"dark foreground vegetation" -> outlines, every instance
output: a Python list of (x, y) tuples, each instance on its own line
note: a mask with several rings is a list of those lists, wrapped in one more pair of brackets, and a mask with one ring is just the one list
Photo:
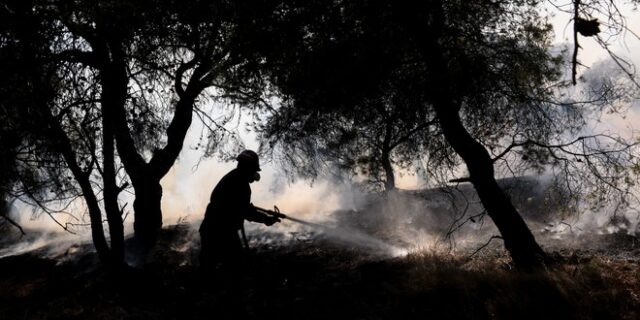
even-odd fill
[[(204, 282), (197, 269), (197, 242), (191, 241), (194, 231), (184, 225), (163, 230), (159, 245), (143, 269), (132, 269), (124, 275), (114, 276), (104, 272), (90, 246), (73, 246), (56, 257), (46, 258), (42, 251), (0, 259), (0, 319), (214, 319), (218, 318), (283, 319), (405, 319), (409, 318), (452, 319), (638, 319), (640, 307), (640, 271), (637, 239), (626, 237), (625, 247), (615, 251), (581, 251), (561, 250), (550, 253), (556, 264), (548, 270), (526, 273), (513, 271), (509, 257), (499, 251), (485, 250), (471, 258), (464, 254), (421, 252), (398, 258), (383, 258), (334, 245), (323, 240), (293, 240), (286, 243), (258, 244), (250, 259), (251, 263), (243, 284), (238, 286), (241, 298), (222, 289), (215, 280), (210, 283)], [(598, 241), (615, 245), (620, 237), (604, 236)]]

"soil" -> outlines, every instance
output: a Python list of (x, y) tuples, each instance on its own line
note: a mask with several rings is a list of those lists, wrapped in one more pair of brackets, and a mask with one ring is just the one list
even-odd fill
[(186, 226), (175, 226), (163, 230), (162, 239), (143, 265), (116, 273), (102, 269), (90, 245), (74, 245), (55, 256), (43, 249), (0, 259), (0, 319), (326, 319), (638, 319), (640, 315), (640, 271), (634, 239), (601, 238), (615, 248), (615, 241), (621, 241), (628, 246), (608, 254), (608, 250), (554, 250), (550, 252), (557, 262), (546, 270), (525, 273), (513, 269), (507, 256), (500, 250), (483, 251), (470, 258), (468, 254), (440, 252), (416, 252), (395, 258), (333, 244), (320, 238), (308, 237), (287, 242), (253, 242), (254, 249), (247, 254), (246, 269), (238, 278), (216, 270), (199, 270), (197, 259), (198, 245), (194, 230)]

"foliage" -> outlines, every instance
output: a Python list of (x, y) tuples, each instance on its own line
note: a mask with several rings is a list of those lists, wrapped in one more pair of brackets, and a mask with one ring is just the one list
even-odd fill
[[(11, 3), (2, 8), (8, 30), (2, 46), (8, 63), (24, 59), (22, 64), (7, 63), (13, 68), (8, 74), (21, 79), (7, 78), (7, 111), (21, 128), (24, 139), (15, 143), (22, 148), (24, 171), (17, 174), (26, 201), (33, 201), (49, 214), (55, 212), (47, 204), (48, 200), (69, 202), (81, 195), (104, 199), (104, 207), (110, 227), (121, 228), (121, 218), (124, 208), (117, 195), (131, 183), (137, 199), (145, 197), (136, 210), (136, 218), (154, 214), (154, 222), (138, 221), (152, 229), (161, 225), (160, 199), (161, 193), (159, 181), (169, 170), (182, 148), (185, 135), (195, 112), (210, 131), (204, 143), (210, 150), (225, 142), (239, 143), (233, 131), (219, 130), (228, 118), (223, 118), (223, 124), (200, 108), (204, 104), (218, 99), (237, 104), (259, 104), (262, 94), (247, 95), (244, 88), (263, 87), (251, 74), (251, 64), (242, 57), (229, 54), (234, 36), (233, 12), (225, 1), (209, 3), (194, 1), (185, 4), (172, 1), (102, 1), (61, 0)], [(94, 232), (101, 232), (102, 218), (96, 201), (91, 219)], [(21, 100), (35, 100), (33, 108), (21, 109)], [(34, 190), (41, 185), (55, 185), (41, 192)], [(28, 50), (26, 59), (19, 54), (18, 50)], [(35, 117), (21, 110), (37, 113)]]
[[(250, 49), (263, 53), (264, 66), (271, 81), (277, 85), (283, 97), (282, 103), (261, 128), (266, 150), (276, 150), (274, 155), (295, 173), (313, 177), (337, 167), (378, 182), (385, 180), (380, 160), (385, 140), (385, 132), (396, 138), (416, 127), (426, 125), (392, 151), (392, 161), (395, 169), (426, 170), (431, 185), (445, 183), (460, 172), (460, 161), (447, 144), (437, 123), (430, 123), (434, 118), (432, 101), (440, 92), (430, 91), (444, 76), (431, 73), (429, 65), (418, 58), (419, 44), (410, 35), (416, 32), (401, 21), (410, 19), (407, 15), (424, 14), (427, 21), (429, 12), (419, 6), (412, 12), (403, 12), (403, 5), (381, 4), (367, 1), (329, 2), (316, 1), (309, 4), (266, 2), (274, 6), (273, 15), (256, 19), (253, 31), (263, 40)], [(481, 1), (445, 1), (444, 6), (445, 29), (441, 40), (453, 93), (459, 100), (461, 117), (466, 130), (490, 152), (499, 177), (516, 175), (553, 173), (569, 177), (578, 177), (602, 188), (612, 183), (623, 185), (636, 178), (621, 173), (614, 175), (610, 168), (630, 168), (636, 161), (634, 140), (611, 134), (585, 131), (592, 118), (603, 110), (613, 110), (628, 101), (629, 91), (614, 82), (591, 78), (592, 87), (581, 95), (567, 85), (563, 75), (564, 53), (552, 54), (550, 25), (537, 9), (538, 1), (501, 2), (490, 5)], [(578, 179), (563, 179), (568, 188), (582, 194), (577, 187)], [(260, 47), (263, 42), (278, 45)], [(604, 181), (601, 176), (610, 176), (612, 180)]]
[[(64, 82), (56, 73), (54, 64), (50, 61), (46, 48), (51, 45), (50, 39), (56, 35), (57, 29), (52, 20), (45, 14), (29, 12), (32, 3), (16, 2), (7, 4), (2, 11), (3, 19), (1, 55), (3, 72), (1, 90), (1, 98), (3, 125), (3, 160), (7, 164), (2, 174), (11, 178), (3, 180), (3, 195), (20, 198), (24, 201), (32, 201), (45, 207), (47, 203), (53, 200), (66, 200), (76, 198), (80, 193), (69, 179), (70, 173), (63, 164), (64, 160), (62, 156), (56, 149), (56, 141), (52, 135), (43, 110), (44, 106), (60, 98), (55, 88), (65, 86)], [(59, 118), (64, 119), (65, 115), (61, 113)]]

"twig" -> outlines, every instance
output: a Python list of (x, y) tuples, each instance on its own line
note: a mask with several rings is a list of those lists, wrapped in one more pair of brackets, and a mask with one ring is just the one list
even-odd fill
[(469, 254), (468, 258), (474, 257), (473, 256), (486, 247), (490, 244), (492, 240), (497, 239), (503, 239), (503, 237), (496, 235), (494, 235), (483, 245), (476, 250), (470, 255)]
[(577, 24), (579, 17), (579, 10), (580, 0), (574, 0), (574, 16), (573, 20), (574, 20), (573, 28), (574, 48), (572, 60), (572, 82), (574, 86), (578, 82), (576, 81), (577, 67), (578, 62), (577, 60), (579, 47), (578, 38), (578, 31)]
[(4, 219), (19, 230), (20, 231), (22, 236), (25, 236), (26, 234), (22, 227), (15, 221), (9, 217), (4, 213), (0, 213), (0, 217), (1, 217)]
[[(573, 226), (570, 224), (566, 222), (562, 221), (561, 221), (558, 223), (564, 225), (568, 227), (571, 233), (573, 233)], [(579, 230), (580, 231), (582, 231), (582, 229), (578, 227), (575, 228)]]

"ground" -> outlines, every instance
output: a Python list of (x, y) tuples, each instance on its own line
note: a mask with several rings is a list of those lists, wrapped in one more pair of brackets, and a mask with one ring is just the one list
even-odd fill
[(471, 257), (461, 253), (431, 252), (417, 252), (395, 258), (379, 256), (314, 238), (291, 241), (286, 245), (259, 243), (249, 255), (248, 269), (244, 278), (229, 289), (223, 279), (206, 280), (197, 269), (197, 241), (191, 241), (195, 232), (187, 226), (174, 226), (164, 230), (162, 240), (144, 265), (117, 275), (106, 272), (99, 265), (89, 245), (73, 246), (51, 260), (38, 251), (0, 259), (0, 319), (216, 319), (220, 318), (277, 319), (413, 319), (638, 319), (640, 310), (640, 271), (635, 241), (621, 252), (556, 250), (550, 252), (556, 263), (547, 270), (531, 273), (520, 272), (512, 269), (507, 256), (500, 250), (484, 251)]

